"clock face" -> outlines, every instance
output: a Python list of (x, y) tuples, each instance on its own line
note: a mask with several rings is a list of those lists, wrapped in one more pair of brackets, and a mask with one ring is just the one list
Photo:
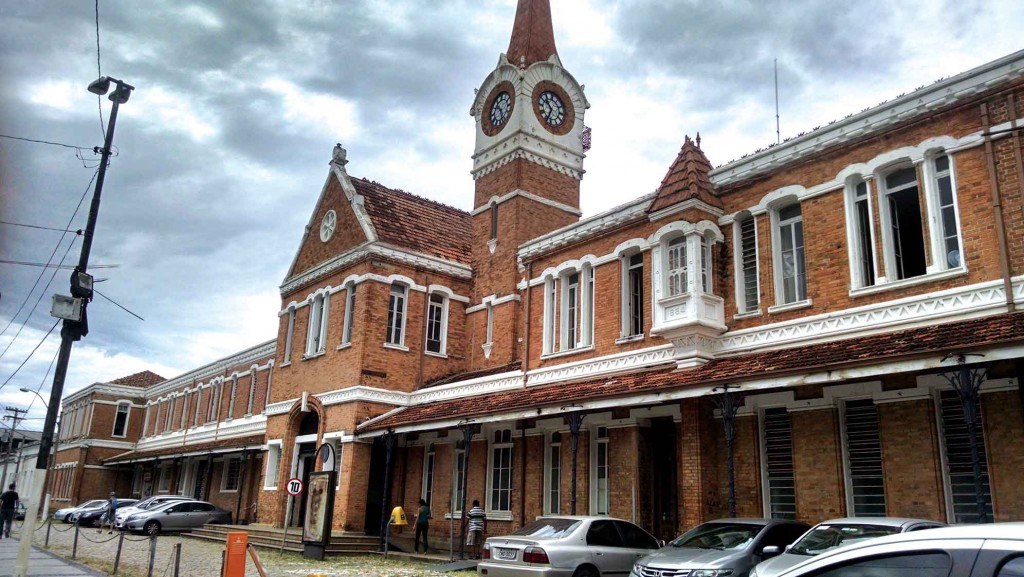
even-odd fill
[(320, 238), (322, 242), (327, 242), (333, 234), (337, 225), (337, 218), (334, 210), (330, 210), (323, 217), (320, 229)]
[(558, 127), (562, 125), (566, 118), (566, 114), (565, 105), (560, 97), (555, 93), (551, 91), (545, 91), (540, 94), (537, 103), (541, 119), (552, 127)]
[(506, 91), (501, 91), (494, 99), (490, 111), (490, 122), (493, 127), (498, 128), (502, 126), (508, 120), (512, 106), (512, 100), (510, 94)]

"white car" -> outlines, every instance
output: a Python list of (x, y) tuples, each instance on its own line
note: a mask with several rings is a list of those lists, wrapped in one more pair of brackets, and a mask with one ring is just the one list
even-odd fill
[[(811, 558), (780, 573), (779, 577), (988, 577), (1019, 577), (1024, 575), (1024, 523), (995, 523), (991, 524), (955, 526), (899, 534), (860, 541)], [(756, 567), (748, 577), (757, 577), (761, 574)]]
[(171, 501), (176, 501), (191, 500), (192, 498), (179, 495), (162, 495), (150, 497), (131, 506), (127, 507), (119, 507), (115, 514), (115, 528), (119, 529), (123, 529), (125, 520), (131, 515), (152, 509)]
[(72, 514), (80, 509), (95, 507), (106, 503), (106, 501), (102, 499), (92, 499), (84, 502), (76, 506), (59, 509), (53, 513), (53, 519), (67, 523), (73, 522), (70, 518)]

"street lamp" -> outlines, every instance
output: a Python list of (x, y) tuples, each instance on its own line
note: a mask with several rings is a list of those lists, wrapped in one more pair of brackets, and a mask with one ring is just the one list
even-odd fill
[[(109, 98), (113, 102), (104, 141), (99, 168), (87, 223), (83, 236), (79, 262), (71, 276), (71, 299), (80, 302), (81, 315), (76, 318), (64, 317), (59, 351), (45, 419), (36, 464), (36, 473), (33, 478), (15, 569), (16, 577), (26, 577), (33, 533), (43, 492), (49, 456), (53, 443), (53, 435), (69, 362), (72, 344), (88, 334), (87, 305), (92, 298), (92, 277), (87, 274), (88, 265), (106, 171), (109, 162), (119, 105), (127, 102), (134, 87), (118, 79), (103, 76), (89, 84), (88, 89), (92, 94), (102, 95), (108, 93), (113, 82), (115, 87)], [(58, 294), (54, 296), (55, 303), (61, 299)]]
[(24, 393), (31, 393), (35, 395), (39, 398), (42, 403), (44, 408), (48, 408), (48, 405), (45, 399), (35, 390), (22, 387), (19, 390)]

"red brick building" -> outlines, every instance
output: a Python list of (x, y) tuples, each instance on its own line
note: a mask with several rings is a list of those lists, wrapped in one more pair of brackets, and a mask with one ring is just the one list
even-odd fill
[[(1024, 51), (964, 72), (714, 169), (699, 138), (687, 138), (657, 191), (581, 220), (580, 182), (584, 175), (587, 97), (557, 55), (548, 1), (520, 0), (509, 47), (479, 87), (471, 107), (476, 133), (474, 206), (467, 212), (349, 175), (347, 151), (337, 146), (315, 209), (284, 281), (277, 339), (208, 371), (204, 368), (146, 390), (148, 414), (138, 447), (105, 463), (136, 466), (135, 488), (155, 481), (159, 467), (173, 463), (165, 486), (190, 490), (189, 463), (217, 479), (218, 450), (245, 462), (241, 506), (256, 501), (255, 520), (280, 526), (285, 518), (284, 480), (327, 467), (340, 471), (334, 528), (376, 534), (390, 505), (429, 500), (439, 538), (467, 500), (481, 499), (495, 535), (543, 513), (607, 514), (634, 520), (664, 538), (704, 520), (725, 515), (790, 517), (810, 521), (846, 515), (916, 516), (951, 521), (976, 521), (978, 513), (966, 414), (948, 378), (974, 375), (980, 384), (978, 443), (985, 514), (1000, 521), (1024, 517), (1024, 487), (1014, 480), (1024, 461), (1024, 413), (1019, 379), (1024, 369), (1024, 218), (1024, 164), (1018, 127), (1024, 116)], [(202, 421), (212, 389), (220, 390), (217, 418)], [(333, 445), (337, 459), (314, 459), (317, 446)]]

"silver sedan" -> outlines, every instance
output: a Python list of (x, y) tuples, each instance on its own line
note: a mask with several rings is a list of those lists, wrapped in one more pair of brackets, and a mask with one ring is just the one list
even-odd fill
[(197, 501), (173, 501), (152, 509), (135, 513), (129, 516), (124, 522), (124, 528), (131, 531), (140, 531), (150, 535), (155, 535), (163, 531), (169, 531), (188, 530), (201, 527), (206, 524), (225, 524), (231, 521), (230, 513), (207, 502)]
[(627, 575), (636, 560), (658, 549), (661, 545), (655, 538), (633, 523), (608, 517), (559, 516), (555, 517), (542, 517), (509, 535), (487, 538), (483, 548), (483, 559), (478, 566), (478, 574), (490, 577), (526, 577), (530, 576), (571, 577), (595, 577), (606, 574)]

